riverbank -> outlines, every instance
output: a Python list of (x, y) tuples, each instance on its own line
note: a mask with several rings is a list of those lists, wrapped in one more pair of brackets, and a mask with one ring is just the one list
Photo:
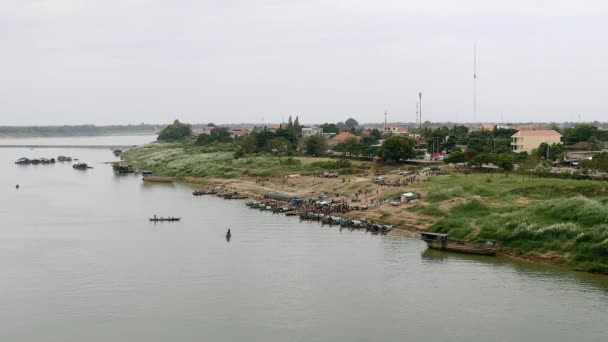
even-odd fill
[[(608, 273), (608, 186), (606, 182), (554, 179), (524, 178), (514, 175), (453, 173), (442, 175), (421, 172), (418, 167), (415, 181), (397, 186), (382, 186), (372, 182), (378, 174), (387, 174), (387, 182), (402, 181), (412, 176), (391, 173), (394, 167), (382, 167), (362, 162), (342, 162), (321, 158), (283, 158), (264, 156), (236, 159), (227, 151), (206, 152), (203, 148), (178, 144), (152, 144), (129, 151), (124, 157), (128, 162), (163, 175), (177, 176), (197, 187), (220, 185), (251, 197), (260, 198), (267, 192), (276, 191), (304, 198), (318, 198), (321, 194), (337, 201), (367, 206), (367, 210), (354, 210), (340, 215), (349, 218), (365, 218), (411, 231), (431, 231), (447, 233), (453, 238), (475, 241), (497, 240), (504, 246), (502, 254), (544, 263), (597, 273)], [(415, 204), (397, 204), (394, 200), (405, 191), (420, 194), (421, 200)], [(332, 168), (341, 166), (345, 173), (336, 178), (315, 177), (312, 173)]]

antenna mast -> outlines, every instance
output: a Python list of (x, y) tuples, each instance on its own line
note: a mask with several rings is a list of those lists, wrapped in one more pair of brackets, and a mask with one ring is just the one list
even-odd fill
[(419, 103), (420, 102), (416, 101), (416, 126), (420, 127), (419, 116)]
[(474, 52), (473, 79), (473, 121), (476, 122), (476, 88), (477, 90), (476, 83), (477, 76), (476, 71), (476, 41), (474, 41)]

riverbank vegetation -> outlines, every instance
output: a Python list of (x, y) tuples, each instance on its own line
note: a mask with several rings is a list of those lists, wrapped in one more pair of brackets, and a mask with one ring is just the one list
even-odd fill
[[(540, 179), (523, 180), (517, 177), (491, 176), (479, 174), (471, 175), (452, 175), (432, 178), (425, 186), (428, 193), (428, 203), (412, 207), (408, 210), (433, 217), (436, 221), (430, 226), (431, 231), (446, 233), (455, 238), (477, 241), (497, 240), (505, 247), (518, 255), (539, 259), (591, 272), (608, 273), (608, 183), (584, 180)], [(450, 203), (457, 203), (450, 207)]]
[(283, 176), (292, 173), (309, 173), (321, 171), (337, 171), (342, 174), (353, 174), (369, 168), (369, 164), (349, 160), (322, 158), (294, 157), (268, 154), (250, 155), (239, 158), (235, 158), (234, 152), (236, 148), (233, 144), (225, 144), (219, 143), (201, 146), (188, 142), (176, 142), (172, 143), (154, 143), (132, 149), (124, 154), (125, 161), (136, 165), (141, 169), (153, 170), (156, 174), (168, 176), (185, 177), (233, 178), (242, 176), (257, 177)]

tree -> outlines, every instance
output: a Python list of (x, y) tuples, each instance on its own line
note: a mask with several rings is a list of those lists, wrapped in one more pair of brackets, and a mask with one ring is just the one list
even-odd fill
[(296, 133), (301, 134), (302, 130), (302, 126), (300, 125), (298, 116), (296, 116), (296, 118), (293, 124), (293, 128)]
[(362, 136), (360, 141), (362, 145), (370, 146), (376, 144), (377, 144), (378, 139), (375, 137), (371, 135), (364, 135), (366, 136)]
[(204, 145), (216, 142), (224, 143), (228, 143), (233, 141), (230, 131), (225, 127), (221, 127), (213, 126), (214, 127), (210, 132), (210, 134), (202, 134), (197, 138), (196, 145)]
[(319, 126), (322, 128), (324, 133), (339, 133), (340, 129), (338, 128), (336, 124), (330, 123), (325, 123)]
[(583, 141), (590, 141), (591, 138), (594, 137), (600, 140), (605, 140), (608, 134), (607, 132), (599, 131), (597, 126), (589, 124), (578, 124), (573, 127), (566, 128), (563, 133), (563, 141), (567, 144), (572, 144)]
[(225, 127), (216, 127), (211, 130), (210, 135), (219, 139), (230, 138), (231, 136), (229, 129)]
[(354, 127), (358, 126), (358, 121), (352, 118), (348, 118), (344, 123), (347, 128), (350, 129)]
[(177, 141), (182, 140), (192, 135), (192, 130), (191, 125), (187, 124), (183, 124), (176, 119), (171, 125), (169, 125), (162, 130), (157, 138), (158, 141)]
[(293, 129), (293, 125), (292, 118), (293, 117), (289, 116), (288, 123), (286, 128), (289, 129)]
[(399, 136), (392, 136), (386, 139), (379, 152), (380, 157), (386, 162), (391, 160), (398, 161), (402, 159), (404, 160), (412, 158), (415, 156), (414, 150), (415, 142), (407, 137)]
[(514, 164), (514, 159), (512, 154), (510, 153), (501, 153), (496, 156), (495, 161), (496, 165), (500, 167), (505, 171), (509, 171), (513, 170)]
[(382, 132), (381, 132), (376, 128), (375, 128), (371, 130), (370, 135), (371, 136), (378, 140), (382, 138)]
[(481, 166), (481, 165), (490, 163), (494, 163), (494, 155), (487, 153), (482, 153), (475, 155), (470, 161), (470, 163), (477, 166)]
[(290, 148), (291, 144), (288, 140), (282, 137), (275, 137), (268, 141), (266, 145), (267, 150), (270, 152), (279, 154), (283, 154), (287, 152)]
[(307, 138), (304, 142), (304, 149), (306, 154), (312, 156), (323, 156), (328, 149), (326, 140), (324, 136), (318, 134)]
[(363, 153), (366, 148), (366, 146), (358, 142), (354, 137), (343, 142), (338, 143), (335, 147), (334, 150), (339, 152), (343, 152), (343, 156), (358, 157), (362, 153)]
[(526, 176), (527, 174), (530, 179), (530, 176), (538, 166), (539, 162), (539, 160), (536, 153), (532, 153), (520, 164), (518, 172), (522, 175), (522, 180), (525, 180), (525, 174)]
[(257, 152), (258, 151), (258, 147), (257, 142), (256, 133), (250, 133), (243, 137), (239, 140), (239, 145), (242, 150), (245, 154), (252, 154)]
[(537, 155), (539, 158), (543, 158), (550, 161), (556, 160), (559, 156), (559, 155), (565, 151), (564, 146), (561, 144), (555, 144), (555, 143), (549, 146), (547, 143), (541, 143), (537, 150), (536, 151)]
[(468, 161), (467, 154), (461, 151), (454, 151), (448, 155), (444, 160), (447, 163), (463, 163)]

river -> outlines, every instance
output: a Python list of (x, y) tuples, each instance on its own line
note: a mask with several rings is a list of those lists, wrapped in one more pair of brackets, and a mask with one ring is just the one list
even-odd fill
[[(105, 162), (117, 160), (109, 149), (5, 148), (0, 150), (1, 189), (0, 206), (0, 304), (0, 341), (423, 341), (605, 341), (608, 330), (608, 278), (526, 263), (500, 257), (484, 257), (427, 250), (424, 243), (396, 230), (385, 236), (325, 227), (318, 224), (246, 208), (244, 202), (191, 196), (192, 187), (182, 184), (146, 184), (136, 175), (117, 176)], [(85, 171), (73, 169), (69, 163), (21, 166), (13, 163), (20, 157), (55, 157), (67, 154), (95, 167)], [(182, 222), (153, 224), (147, 219), (153, 215), (182, 217)], [(110, 144), (132, 144), (135, 138), (114, 137)], [(230, 227), (234, 237), (228, 242), (223, 234)], [(104, 145), (97, 139), (86, 139), (94, 145)]]

